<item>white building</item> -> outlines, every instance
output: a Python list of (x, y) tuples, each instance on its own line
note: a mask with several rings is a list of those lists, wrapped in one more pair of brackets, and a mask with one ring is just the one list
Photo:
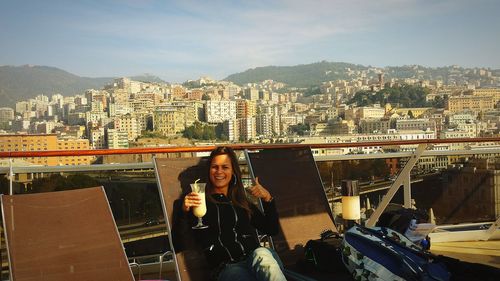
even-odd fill
[(473, 138), (477, 135), (475, 133), (466, 131), (458, 130), (442, 130), (440, 134), (440, 138), (442, 139), (461, 138)]
[(205, 118), (206, 122), (211, 123), (222, 123), (228, 120), (236, 119), (236, 101), (219, 100), (221, 101), (207, 101), (205, 105)]
[(103, 149), (107, 148), (105, 131), (103, 127), (99, 127), (97, 128), (93, 128), (89, 130), (89, 137), (90, 145), (92, 149)]
[(128, 135), (126, 132), (121, 132), (115, 129), (108, 129), (106, 130), (107, 134), (107, 145), (108, 149), (112, 149), (129, 148)]

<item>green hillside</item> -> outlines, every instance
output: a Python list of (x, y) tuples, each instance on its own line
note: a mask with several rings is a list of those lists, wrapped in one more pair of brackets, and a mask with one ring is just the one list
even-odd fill
[(329, 62), (323, 61), (316, 63), (299, 65), (295, 66), (273, 66), (259, 67), (247, 70), (243, 72), (230, 75), (226, 78), (224, 80), (230, 81), (236, 84), (241, 85), (248, 83), (252, 83), (259, 82), (270, 79), (276, 81), (285, 83), (292, 87), (306, 88), (312, 86), (318, 86), (321, 82), (342, 79), (348, 79), (347, 69), (356, 70), (368, 69), (364, 66), (340, 62)]
[(0, 66), (0, 106), (8, 106), (13, 107), (17, 101), (33, 98), (40, 94), (44, 94), (50, 96), (57, 93), (67, 96), (83, 93), (85, 90), (90, 88), (99, 89), (109, 82), (113, 81), (113, 78), (92, 78), (80, 77), (57, 68), (44, 66), (35, 66), (26, 65), (22, 66)]

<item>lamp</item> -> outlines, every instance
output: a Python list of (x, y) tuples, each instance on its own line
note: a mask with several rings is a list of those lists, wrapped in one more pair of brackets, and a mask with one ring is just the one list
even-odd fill
[(360, 202), (358, 182), (357, 180), (344, 180), (341, 182), (342, 206), (342, 216), (344, 220), (358, 220), (361, 218), (360, 209)]

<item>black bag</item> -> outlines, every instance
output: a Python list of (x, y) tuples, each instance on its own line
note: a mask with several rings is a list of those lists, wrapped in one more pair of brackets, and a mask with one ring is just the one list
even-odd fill
[(319, 271), (328, 272), (348, 272), (342, 261), (342, 242), (343, 238), (338, 233), (328, 230), (321, 233), (321, 239), (310, 240), (306, 243), (305, 252), (306, 263), (310, 266)]
[(376, 225), (376, 226), (389, 228), (404, 234), (410, 225), (411, 221), (415, 219), (417, 223), (423, 223), (428, 221), (429, 217), (425, 211), (416, 209), (409, 209), (401, 207), (402, 208), (386, 211), (381, 215)]

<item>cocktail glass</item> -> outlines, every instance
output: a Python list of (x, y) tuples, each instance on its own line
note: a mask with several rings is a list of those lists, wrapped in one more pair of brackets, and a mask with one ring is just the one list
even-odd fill
[(193, 207), (193, 214), (198, 218), (198, 222), (197, 225), (192, 227), (194, 229), (204, 229), (209, 227), (205, 225), (204, 226), (202, 219), (202, 217), (206, 214), (207, 208), (206, 209), (205, 195), (205, 191), (206, 183), (202, 183), (197, 182), (190, 184), (190, 185), (193, 192), (198, 193), (202, 200), (200, 205), (196, 207)]

